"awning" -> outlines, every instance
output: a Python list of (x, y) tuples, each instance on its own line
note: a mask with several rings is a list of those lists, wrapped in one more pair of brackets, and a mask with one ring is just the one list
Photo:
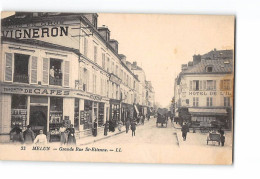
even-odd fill
[(137, 114), (139, 114), (139, 111), (136, 105), (134, 105), (134, 109), (135, 108)]
[(191, 114), (202, 115), (226, 115), (227, 113), (226, 109), (216, 109), (200, 108), (189, 108), (188, 110)]

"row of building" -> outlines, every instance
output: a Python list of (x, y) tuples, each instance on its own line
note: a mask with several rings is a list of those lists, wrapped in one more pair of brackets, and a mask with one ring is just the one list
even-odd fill
[(217, 50), (215, 49), (203, 55), (194, 55), (193, 60), (187, 64), (183, 64), (181, 71), (175, 81), (175, 85), (172, 109), (174, 110), (175, 116), (177, 118), (181, 121), (185, 121), (190, 122), (193, 127), (205, 127), (222, 126), (223, 128), (230, 129), (232, 128), (233, 110), (233, 96), (234, 92), (233, 89), (234, 75), (233, 50)]
[(63, 13), (17, 13), (15, 15), (2, 19), (1, 29), (0, 92), (0, 141), (5, 142), (9, 141), (9, 132), (15, 126), (19, 126), (24, 129), (27, 125), (31, 125), (33, 130), (43, 129), (46, 134), (57, 135), (59, 128), (64, 124), (74, 124), (78, 138), (90, 135), (94, 120), (96, 120), (100, 130), (106, 121), (120, 121), (125, 122), (127, 118), (133, 118), (139, 115), (145, 115), (152, 112), (154, 104), (154, 90), (150, 81), (147, 81), (144, 70), (138, 66), (136, 62), (131, 63), (126, 60), (126, 56), (118, 53), (118, 42), (110, 38), (110, 32), (107, 26), (98, 27), (98, 15), (94, 13), (83, 14)]

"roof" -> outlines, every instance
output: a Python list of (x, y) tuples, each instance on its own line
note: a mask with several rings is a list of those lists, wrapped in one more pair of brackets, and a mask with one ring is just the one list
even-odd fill
[(6, 37), (1, 37), (1, 43), (3, 43), (3, 41), (7, 41), (10, 42), (26, 44), (36, 46), (51, 48), (67, 51), (73, 52), (74, 53), (78, 55), (80, 55), (80, 54), (79, 50), (72, 48), (64, 46), (51, 43), (39, 40), (31, 39), (18, 39)]
[(225, 114), (223, 115), (227, 114), (227, 113), (226, 109), (216, 109), (212, 108), (214, 109), (204, 108), (190, 108), (187, 110), (191, 113), (196, 114), (211, 115), (221, 115)]
[(201, 56), (202, 59), (213, 59), (211, 60), (218, 59), (233, 59), (233, 50), (217, 50), (215, 49)]
[[(188, 69), (184, 71), (180, 72), (183, 74), (201, 74), (222, 73), (232, 73), (233, 71), (233, 60), (229, 59), (219, 59), (217, 60), (203, 60), (199, 63), (193, 66), (188, 67)], [(208, 72), (206, 71), (206, 67), (212, 67), (212, 72)]]

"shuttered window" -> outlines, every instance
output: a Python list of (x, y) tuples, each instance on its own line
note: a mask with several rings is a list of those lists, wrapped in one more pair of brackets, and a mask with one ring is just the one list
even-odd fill
[(37, 57), (33, 56), (31, 62), (31, 83), (32, 83), (36, 84), (37, 82)]
[(70, 67), (70, 62), (69, 61), (65, 61), (64, 70), (64, 86), (69, 86), (69, 81), (70, 83), (69, 79)]
[(13, 72), (12, 68), (13, 62), (12, 57), (13, 59), (13, 54), (11, 53), (6, 53), (5, 55), (6, 59), (5, 72), (5, 81), (7, 81), (11, 82), (13, 77)]
[(43, 77), (42, 84), (44, 85), (48, 85), (49, 83), (49, 59), (47, 58), (43, 58), (43, 75), (42, 73)]

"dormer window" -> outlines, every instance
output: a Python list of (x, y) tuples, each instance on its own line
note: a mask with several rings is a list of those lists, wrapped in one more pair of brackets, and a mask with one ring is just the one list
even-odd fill
[(208, 66), (207, 68), (206, 66), (206, 72), (212, 72), (213, 71), (213, 67), (212, 66)]

